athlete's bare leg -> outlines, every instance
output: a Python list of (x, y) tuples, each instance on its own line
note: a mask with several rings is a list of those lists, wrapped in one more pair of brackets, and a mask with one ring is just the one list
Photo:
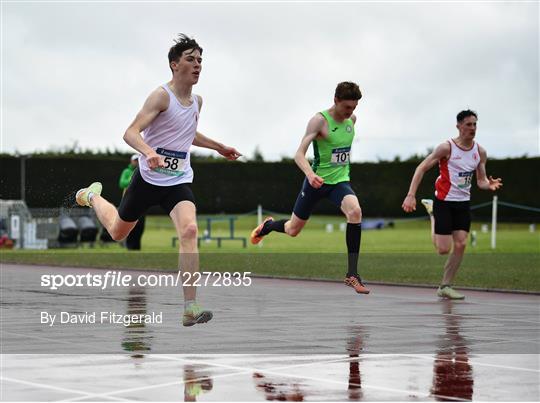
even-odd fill
[(453, 283), (453, 281), (462, 261), (466, 246), (468, 234), (468, 232), (461, 230), (453, 231), (452, 235), (453, 243), (453, 251), (449, 256), (444, 268), (444, 273), (441, 285), (449, 285)]
[(90, 200), (90, 204), (96, 213), (97, 217), (100, 222), (106, 229), (114, 241), (120, 241), (127, 237), (130, 232), (136, 225), (138, 221), (128, 222), (121, 219), (115, 206), (99, 195), (93, 195)]
[(302, 230), (308, 221), (309, 220), (303, 220), (298, 217), (293, 213), (292, 212), (291, 219), (286, 222), (284, 226), (286, 234), (292, 237), (296, 237)]
[[(198, 228), (196, 218), (196, 206), (190, 201), (180, 201), (169, 214), (175, 226), (180, 243), (179, 249), (180, 255), (180, 270), (184, 273), (190, 273), (189, 281), (187, 283), (194, 281), (192, 274), (199, 271), (199, 257), (197, 243)], [(185, 301), (194, 301), (196, 298), (196, 287), (190, 284), (183, 287)], [(183, 282), (188, 280), (188, 277), (181, 276)]]
[(361, 223), (362, 219), (362, 211), (358, 199), (356, 195), (349, 194), (344, 197), (341, 204), (341, 209), (347, 218), (347, 222), (353, 224), (357, 224)]

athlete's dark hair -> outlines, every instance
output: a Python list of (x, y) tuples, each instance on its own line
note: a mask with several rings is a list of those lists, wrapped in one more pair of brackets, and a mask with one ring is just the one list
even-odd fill
[(192, 49), (192, 52), (198, 50), (202, 56), (203, 50), (196, 41), (195, 39), (191, 38), (186, 35), (182, 33), (178, 35), (178, 39), (174, 40), (175, 44), (170, 49), (168, 55), (169, 64), (174, 61), (178, 61), (182, 55), (184, 51)]
[(464, 110), (458, 113), (456, 118), (458, 123), (460, 123), (466, 118), (472, 116), (478, 118), (478, 116), (476, 112), (472, 110)]
[(342, 82), (337, 85), (335, 92), (335, 98), (342, 100), (359, 100), (362, 98), (362, 94), (357, 84), (352, 82)]

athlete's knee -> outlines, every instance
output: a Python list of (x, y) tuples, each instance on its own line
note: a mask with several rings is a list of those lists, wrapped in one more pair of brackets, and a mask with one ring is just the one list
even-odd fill
[(353, 223), (357, 223), (361, 222), (362, 216), (362, 211), (360, 207), (361, 206), (355, 206), (347, 211), (346, 216), (348, 221)]
[(198, 231), (197, 224), (195, 223), (191, 223), (182, 227), (180, 232), (181, 240), (189, 240), (194, 239), (197, 237)]
[(458, 240), (455, 240), (454, 243), (454, 250), (457, 252), (462, 252), (464, 251), (466, 247), (467, 241), (466, 239), (462, 239)]
[(436, 247), (437, 253), (440, 255), (446, 255), (450, 252), (451, 248), (451, 246), (446, 244), (440, 245), (442, 244), (437, 244)]
[(293, 228), (289, 228), (286, 232), (289, 236), (294, 237), (295, 237), (301, 232), (302, 228), (295, 227)]
[(286, 226), (285, 230), (288, 236), (295, 237), (302, 231), (303, 227), (302, 225), (296, 225), (288, 223), (290, 224)]
[(109, 234), (114, 241), (122, 241), (129, 235), (129, 231), (126, 231), (118, 228), (114, 228), (107, 232), (109, 232)]

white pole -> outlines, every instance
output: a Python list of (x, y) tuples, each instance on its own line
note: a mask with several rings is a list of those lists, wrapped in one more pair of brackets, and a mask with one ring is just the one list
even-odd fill
[(491, 249), (495, 249), (496, 247), (496, 235), (497, 215), (497, 206), (498, 196), (494, 196), (493, 198), (492, 207), (492, 222), (491, 243)]
[(259, 204), (257, 207), (257, 225), (260, 225), (262, 222), (262, 206)]

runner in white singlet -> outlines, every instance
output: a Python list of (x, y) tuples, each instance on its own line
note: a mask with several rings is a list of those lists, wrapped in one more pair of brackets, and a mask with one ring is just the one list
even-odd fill
[(191, 275), (199, 270), (199, 261), (197, 245), (197, 227), (195, 201), (189, 185), (193, 178), (193, 171), (190, 164), (190, 149), (192, 145), (212, 149), (230, 160), (235, 160), (241, 155), (235, 148), (224, 145), (205, 136), (196, 130), (202, 103), (202, 97), (192, 94), (192, 88), (198, 81), (202, 66), (202, 49), (195, 40), (181, 34), (175, 44), (168, 52), (169, 66), (173, 75), (171, 81), (159, 87), (150, 94), (142, 108), (124, 134), (124, 141), (140, 153), (140, 169), (135, 171), (118, 210), (100, 195), (102, 188), (101, 183), (95, 182), (77, 192), (76, 199), (79, 205), (93, 207), (99, 220), (115, 240), (123, 240), (135, 226), (138, 220), (150, 206), (161, 205), (170, 216), (175, 226), (180, 243), (182, 280), (184, 281), (184, 305), (183, 326), (189, 326), (206, 322), (212, 318), (212, 312), (202, 309), (196, 302), (196, 286), (189, 283), (198, 277)]

